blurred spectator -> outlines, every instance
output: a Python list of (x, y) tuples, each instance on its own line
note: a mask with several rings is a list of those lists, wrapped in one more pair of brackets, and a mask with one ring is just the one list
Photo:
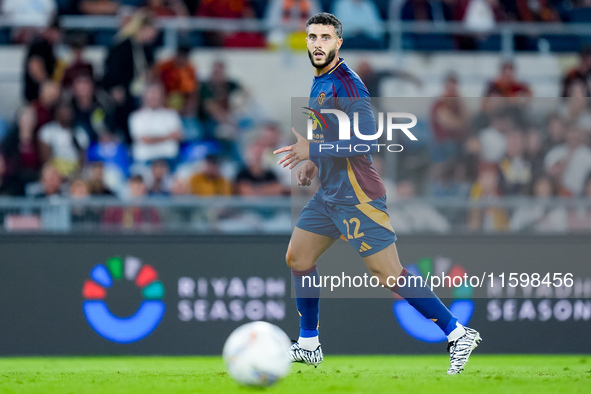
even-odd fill
[(476, 116), (477, 120), (484, 120), (488, 117), (497, 112), (508, 107), (510, 103), (509, 103), (507, 99), (502, 96), (502, 92), (493, 88), (485, 92), (485, 94), (481, 102), (481, 112)]
[(508, 17), (512, 20), (518, 20), (524, 22), (560, 22), (560, 16), (556, 8), (556, 0), (519, 0), (513, 1), (501, 0)]
[[(107, 229), (125, 229), (150, 230), (159, 228), (161, 221), (159, 212), (154, 207), (138, 206), (128, 206), (124, 207), (108, 207), (105, 211), (102, 219)], [(130, 201), (137, 202), (145, 198), (147, 193), (147, 189), (142, 177), (138, 175), (131, 176), (128, 182)]]
[[(573, 231), (589, 232), (591, 229), (591, 210), (588, 204), (573, 204), (573, 206), (569, 209), (567, 221), (568, 223), (568, 230)], [(591, 176), (588, 176), (585, 182), (583, 192), (583, 196), (587, 201), (591, 200)]]
[(531, 165), (532, 179), (538, 179), (545, 173), (544, 166), (544, 153), (542, 149), (541, 131), (537, 127), (530, 126), (525, 135), (525, 159)]
[(36, 114), (36, 120), (35, 129), (37, 130), (52, 120), (52, 111), (60, 97), (60, 89), (58, 84), (49, 80), (42, 83), (38, 98), (32, 102), (32, 106)]
[(8, 17), (10, 21), (16, 25), (22, 24), (26, 25), (29, 24), (32, 26), (39, 24), (46, 27), (57, 14), (57, 7), (56, 0), (3, 0), (0, 3), (0, 14)]
[(560, 22), (560, 17), (552, 3), (552, 0), (516, 0), (516, 4), (518, 12), (518, 17), (520, 21), (527, 22)]
[[(288, 41), (292, 47), (297, 47), (296, 43), (298, 39), (303, 39), (302, 35), (305, 30), (305, 23), (311, 16), (321, 12), (321, 8), (318, 0), (273, 0), (268, 3), (265, 20), (269, 33), (267, 39), (268, 43), (272, 46), (279, 47), (283, 47)], [(294, 26), (300, 31), (294, 32), (291, 31), (290, 26)], [(300, 45), (304, 45), (305, 41), (302, 40)]]
[(186, 7), (182, 0), (146, 0), (146, 6), (149, 11), (157, 17), (184, 17), (189, 15)]
[(584, 190), (584, 184), (591, 170), (591, 149), (583, 143), (583, 132), (575, 125), (571, 125), (568, 129), (566, 136), (566, 142), (553, 148), (547, 153), (544, 163), (548, 174), (558, 181), (563, 188), (572, 196), (581, 196)]
[(12, 174), (10, 174), (3, 154), (0, 154), (0, 196), (20, 196), (24, 195), (24, 187), (23, 183)]
[(460, 97), (457, 80), (455, 73), (451, 73), (446, 76), (444, 84), (444, 90), (440, 97), (434, 103), (431, 110), (431, 127), (433, 134), (433, 145), (431, 151), (431, 156), (434, 161), (440, 162), (450, 158), (457, 157), (460, 151), (462, 145), (467, 135), (467, 126), (469, 118), (469, 114), (464, 102)]
[[(485, 32), (489, 31), (496, 26), (496, 23), (506, 19), (506, 15), (502, 6), (498, 0), (459, 0), (455, 2), (454, 19), (462, 21), (466, 27), (474, 31), (481, 32)], [(473, 48), (461, 48), (464, 49), (475, 49)]]
[(546, 138), (544, 140), (542, 144), (542, 153), (545, 154), (549, 152), (552, 148), (565, 142), (566, 134), (566, 129), (563, 118), (557, 113), (554, 113), (549, 116), (545, 122), (547, 126)]
[(515, 76), (515, 64), (511, 61), (506, 61), (502, 63), (499, 76), (494, 80), (489, 83), (486, 89), (485, 96), (489, 96), (490, 93), (494, 91), (499, 93), (501, 97), (507, 97), (511, 98), (516, 97), (531, 97), (532, 93), (529, 87), (526, 83), (517, 80)]
[(486, 162), (498, 163), (504, 155), (506, 151), (506, 137), (507, 133), (516, 127), (510, 113), (505, 110), (500, 110), (492, 115), (490, 126), (480, 131), (479, 136), (480, 140), (480, 144), (482, 148), (481, 155), (482, 160)]
[[(89, 206), (75, 204), (70, 208), (71, 216), (71, 222), (79, 228), (86, 225), (90, 229), (94, 228), (93, 224), (100, 222), (101, 215), (98, 208)], [(80, 201), (89, 199), (90, 196), (88, 184), (83, 180), (79, 178), (73, 180), (70, 186), (69, 195), (72, 200)]]
[(256, 141), (261, 144), (263, 149), (262, 158), (264, 168), (273, 172), (283, 187), (283, 193), (287, 195), (291, 194), (291, 170), (277, 165), (277, 156), (273, 152), (279, 148), (290, 144), (289, 140), (284, 136), (280, 129), (278, 124), (273, 122), (268, 122), (263, 127), (260, 135)]
[(190, 47), (186, 46), (180, 46), (175, 55), (171, 58), (158, 63), (155, 67), (155, 78), (159, 80), (163, 85), (167, 95), (168, 107), (176, 110), (183, 115), (195, 114), (197, 102), (196, 102), (199, 85), (196, 68), (191, 64), (189, 56), (190, 52)]
[(403, 179), (396, 184), (396, 202), (390, 207), (389, 212), (390, 219), (394, 228), (400, 233), (419, 232), (447, 232), (452, 228), (446, 218), (430, 205), (421, 203), (415, 200), (415, 188), (413, 183)]
[(94, 81), (94, 72), (93, 65), (82, 57), (85, 45), (85, 37), (79, 36), (72, 40), (70, 47), (72, 55), (72, 59), (63, 74), (61, 84), (63, 89), (67, 90), (70, 89), (75, 79), (80, 76), (85, 76)]
[(368, 0), (335, 0), (333, 7), (333, 13), (346, 27), (343, 31), (343, 47), (351, 49), (378, 49), (384, 47), (384, 35), (383, 22), (380, 17), (379, 12), (375, 3)]
[[(498, 22), (506, 20), (506, 16), (503, 7), (499, 4), (499, 0), (459, 0), (448, 2), (453, 9), (452, 14), (453, 19), (462, 22), (467, 29), (472, 31), (474, 34), (466, 35), (456, 35), (454, 38), (458, 48), (464, 50), (473, 50), (483, 48), (487, 48), (491, 39), (490, 32), (494, 29)], [(440, 2), (431, 2), (435, 4)]]
[(42, 31), (40, 35), (36, 37), (28, 47), (25, 58), (24, 77), (24, 96), (26, 100), (30, 102), (38, 98), (40, 87), (44, 82), (49, 81), (53, 78), (56, 67), (57, 60), (54, 51), (54, 45), (61, 39), (62, 33), (56, 18), (53, 23)]
[(565, 232), (567, 225), (567, 213), (565, 207), (561, 205), (555, 206), (550, 204), (549, 199), (556, 196), (556, 190), (550, 178), (546, 177), (541, 177), (535, 181), (533, 188), (533, 194), (535, 200), (522, 204), (515, 210), (511, 216), (509, 227), (511, 231), (526, 231), (528, 230), (541, 233), (550, 232)]
[(73, 110), (70, 104), (61, 101), (55, 108), (55, 120), (43, 126), (39, 131), (40, 149), (41, 159), (43, 163), (50, 162), (57, 170), (61, 176), (70, 177), (82, 167), (85, 157), (85, 152), (89, 144), (88, 136), (83, 129), (74, 125), (73, 118)]
[(197, 16), (216, 18), (239, 19), (248, 16), (255, 16), (254, 12), (251, 7), (248, 0), (200, 0), (197, 12)]
[(131, 96), (121, 87), (114, 87), (109, 92), (110, 101), (113, 105), (112, 114), (112, 133), (117, 136), (122, 136), (124, 142), (128, 145), (132, 145), (132, 139), (129, 128), (129, 120), (131, 113), (137, 109), (136, 100)]
[(120, 1), (102, 0), (74, 0), (75, 4), (74, 9), (76, 9), (79, 13), (87, 15), (116, 15), (120, 5)]
[(200, 92), (200, 103), (203, 107), (202, 116), (205, 123), (206, 134), (208, 138), (213, 138), (216, 131), (216, 127), (222, 125), (231, 125), (233, 121), (231, 103), (230, 99), (232, 94), (239, 92), (242, 88), (239, 83), (227, 77), (225, 63), (221, 61), (216, 61), (213, 65), (212, 72), (210, 78), (202, 84)]
[(75, 178), (72, 182), (70, 186), (70, 194), (69, 192), (70, 197), (77, 198), (84, 198), (90, 196), (89, 190), (87, 185), (84, 180), (80, 178)]
[(519, 130), (514, 130), (507, 133), (506, 144), (506, 151), (505, 155), (501, 160), (499, 164), (501, 175), (500, 187), (502, 195), (523, 195), (528, 194), (528, 187), (532, 179), (532, 174), (531, 163), (525, 159), (525, 145), (524, 136)]
[(114, 193), (110, 189), (105, 183), (104, 164), (101, 162), (94, 162), (90, 164), (90, 170), (87, 182), (88, 189), (90, 194), (96, 196), (114, 196)]
[[(429, 176), (429, 169), (433, 162), (430, 156), (429, 147), (431, 143), (431, 137), (432, 131), (429, 122), (429, 109), (427, 101), (423, 101), (423, 109), (422, 113), (418, 113), (417, 124), (412, 128), (412, 132), (418, 140), (409, 142), (404, 144), (404, 155), (396, 155), (396, 173), (397, 179), (412, 179), (417, 193), (422, 194), (425, 192), (426, 182)], [(402, 117), (395, 120), (403, 124), (408, 122), (408, 118)], [(382, 140), (383, 143), (390, 144), (391, 142), (386, 140)], [(387, 138), (384, 133), (381, 138)], [(383, 154), (390, 156), (387, 152)], [(390, 106), (389, 111), (392, 107)]]
[(439, 198), (453, 198), (464, 199), (468, 197), (470, 186), (466, 179), (466, 173), (465, 164), (460, 161), (451, 161), (451, 160), (432, 167), (431, 180), (429, 186), (429, 196)]
[(214, 196), (228, 196), (232, 195), (232, 183), (222, 175), (219, 163), (219, 157), (213, 155), (209, 155), (205, 158), (203, 169), (202, 171), (191, 176), (189, 183), (190, 194), (207, 197)]
[(464, 148), (464, 153), (462, 157), (462, 161), (465, 165), (466, 179), (471, 183), (475, 182), (478, 176), (478, 169), (481, 159), (482, 152), (483, 148), (482, 149), (481, 139), (477, 136), (470, 136), (466, 141)]
[(575, 67), (569, 70), (563, 78), (561, 92), (562, 97), (567, 97), (571, 95), (572, 89), (572, 84), (576, 82), (581, 82), (584, 87), (585, 97), (591, 97), (591, 46), (586, 46), (579, 52), (579, 64)]
[(63, 180), (58, 171), (53, 165), (48, 163), (43, 167), (41, 175), (41, 191), (34, 196), (37, 198), (45, 198), (57, 196), (60, 196), (62, 187)]
[(182, 0), (190, 15), (195, 15), (197, 11), (197, 7), (198, 7), (200, 2), (199, 1), (189, 0)]
[(249, 146), (246, 156), (246, 164), (237, 175), (235, 182), (237, 194), (243, 196), (264, 196), (281, 195), (282, 191), (282, 187), (274, 173), (268, 170), (263, 167), (262, 158), (264, 147), (259, 143), (255, 142)]
[(383, 84), (386, 79), (401, 79), (409, 82), (418, 87), (422, 87), (422, 83), (420, 79), (414, 75), (408, 72), (402, 70), (388, 69), (375, 70), (369, 61), (361, 61), (356, 68), (357, 73), (366, 86), (371, 97), (377, 98), (378, 97), (385, 97), (382, 93), (382, 89)]
[(173, 181), (170, 173), (170, 169), (168, 164), (166, 160), (156, 160), (151, 163), (151, 179), (148, 188), (148, 195), (153, 196), (166, 196), (170, 195)]
[(111, 133), (102, 133), (97, 143), (92, 143), (87, 150), (87, 157), (89, 162), (98, 162), (105, 166), (105, 181), (108, 185), (110, 189), (120, 189), (122, 185), (129, 175), (131, 160), (128, 150), (128, 147)]
[(178, 177), (174, 178), (172, 183), (171, 190), (171, 195), (174, 196), (184, 196), (190, 194), (189, 186), (186, 180), (182, 178)]
[(139, 109), (131, 114), (129, 121), (130, 132), (133, 140), (133, 158), (136, 163), (141, 163), (145, 164), (150, 161), (157, 159), (167, 159), (172, 161), (177, 158), (179, 151), (179, 144), (183, 137), (181, 119), (176, 111), (164, 107), (164, 88), (159, 84), (151, 84), (146, 89), (143, 101), (143, 106)]
[[(494, 232), (508, 230), (508, 214), (503, 208), (492, 205), (482, 208), (475, 208), (470, 210), (468, 221), (468, 228), (473, 231)], [(478, 178), (470, 193), (470, 200), (475, 201), (481, 201), (493, 203), (500, 197), (499, 184), (499, 172), (497, 166), (489, 163), (481, 164)]]
[(154, 61), (153, 43), (157, 36), (158, 32), (148, 12), (138, 10), (116, 35), (114, 43), (109, 49), (104, 66), (103, 87), (113, 94), (118, 96), (124, 93), (138, 98), (145, 88), (150, 77), (149, 73)]
[(108, 96), (102, 91), (95, 88), (94, 82), (90, 76), (85, 74), (82, 74), (75, 77), (73, 81), (71, 96), (71, 102), (74, 112), (74, 121), (75, 125), (84, 129), (92, 143), (98, 142), (100, 136), (109, 132), (110, 127), (113, 122), (113, 109)]
[(36, 181), (39, 177), (39, 172), (41, 168), (41, 160), (39, 150), (39, 136), (36, 127), (36, 121), (37, 119), (35, 109), (31, 106), (26, 106), (21, 109), (17, 117), (17, 121), (14, 127), (2, 143), (2, 147), (5, 157), (6, 170), (16, 178), (21, 185)]
[[(197, 10), (197, 16), (202, 17), (232, 19), (251, 18), (255, 18), (256, 15), (248, 0), (201, 0)], [(206, 34), (206, 45), (211, 46), (242, 47), (265, 47), (265, 40), (263, 35), (257, 32), (239, 32), (235, 33), (231, 32), (213, 31)]]
[(586, 87), (582, 80), (573, 80), (569, 87), (568, 97), (564, 99), (563, 105), (560, 111), (561, 114), (566, 121), (573, 122), (586, 129), (591, 129), (591, 113), (589, 110), (589, 100), (586, 96)]

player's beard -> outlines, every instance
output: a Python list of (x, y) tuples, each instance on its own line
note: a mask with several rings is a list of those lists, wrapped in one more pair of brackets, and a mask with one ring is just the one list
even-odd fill
[(322, 69), (324, 68), (333, 61), (336, 55), (337, 48), (336, 50), (336, 48), (332, 50), (326, 55), (326, 61), (320, 64), (314, 62), (314, 57), (313, 52), (311, 53), (308, 49), (308, 55), (311, 62), (313, 66), (314, 67), (318, 69)]

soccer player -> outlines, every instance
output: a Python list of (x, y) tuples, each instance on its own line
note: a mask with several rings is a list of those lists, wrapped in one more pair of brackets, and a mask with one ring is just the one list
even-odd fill
[[(342, 236), (357, 250), (372, 275), (377, 276), (383, 286), (392, 286), (392, 278), (405, 277), (404, 286), (395, 285), (389, 288), (404, 299), (425, 317), (434, 321), (447, 336), (450, 359), (449, 375), (462, 372), (471, 353), (481, 340), (479, 333), (471, 328), (462, 326), (422, 279), (408, 272), (400, 263), (395, 244), (396, 236), (387, 215), (385, 189), (380, 177), (372, 165), (371, 153), (375, 151), (375, 146), (365, 153), (356, 153), (355, 144), (371, 145), (377, 142), (359, 139), (352, 131), (350, 139), (339, 140), (337, 116), (325, 114), (322, 121), (325, 127), (315, 129), (315, 140), (310, 142), (292, 128), (297, 140), (296, 144), (278, 149), (274, 154), (287, 153), (278, 163), (293, 168), (301, 162), (305, 162), (297, 171), (298, 186), (309, 186), (314, 177), (319, 176), (321, 188), (302, 210), (292, 235), (286, 257), (293, 275), (297, 308), (300, 315), (300, 335), (298, 341), (293, 343), (289, 351), (292, 361), (317, 366), (323, 359), (318, 330), (320, 288), (312, 285), (319, 282), (316, 260)], [(342, 23), (330, 13), (321, 13), (310, 17), (306, 24), (308, 54), (315, 73), (309, 103), (311, 112), (337, 108), (353, 119), (353, 112), (357, 112), (359, 131), (364, 136), (375, 135), (376, 126), (367, 89), (356, 73), (347, 66), (343, 59), (337, 56), (342, 43)], [(303, 276), (312, 278), (307, 287), (303, 286)]]

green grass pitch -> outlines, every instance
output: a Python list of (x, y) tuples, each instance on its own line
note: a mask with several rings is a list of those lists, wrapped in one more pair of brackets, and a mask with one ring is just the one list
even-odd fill
[(483, 393), (591, 393), (591, 356), (530, 356), (518, 355), (504, 356), (474, 354), (468, 364), (466, 371), (460, 375), (445, 376), (448, 362), (446, 355), (434, 356), (328, 356), (318, 369), (301, 365), (293, 365), (290, 375), (269, 389), (241, 387), (226, 374), (221, 357), (110, 357), (0, 358), (0, 393), (143, 393), (259, 393), (263, 391), (270, 393), (403, 393), (407, 392), (418, 393), (428, 392), (437, 394), (474, 392)]

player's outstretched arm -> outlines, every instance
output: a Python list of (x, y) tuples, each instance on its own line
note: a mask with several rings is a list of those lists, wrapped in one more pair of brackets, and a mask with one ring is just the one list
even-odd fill
[(293, 169), (297, 164), (310, 158), (310, 142), (302, 136), (292, 127), (292, 133), (296, 136), (297, 142), (293, 145), (283, 147), (278, 149), (273, 152), (275, 154), (279, 154), (285, 152), (290, 152), (280, 160), (279, 160), (278, 164), (284, 167), (291, 166), (288, 168)]

